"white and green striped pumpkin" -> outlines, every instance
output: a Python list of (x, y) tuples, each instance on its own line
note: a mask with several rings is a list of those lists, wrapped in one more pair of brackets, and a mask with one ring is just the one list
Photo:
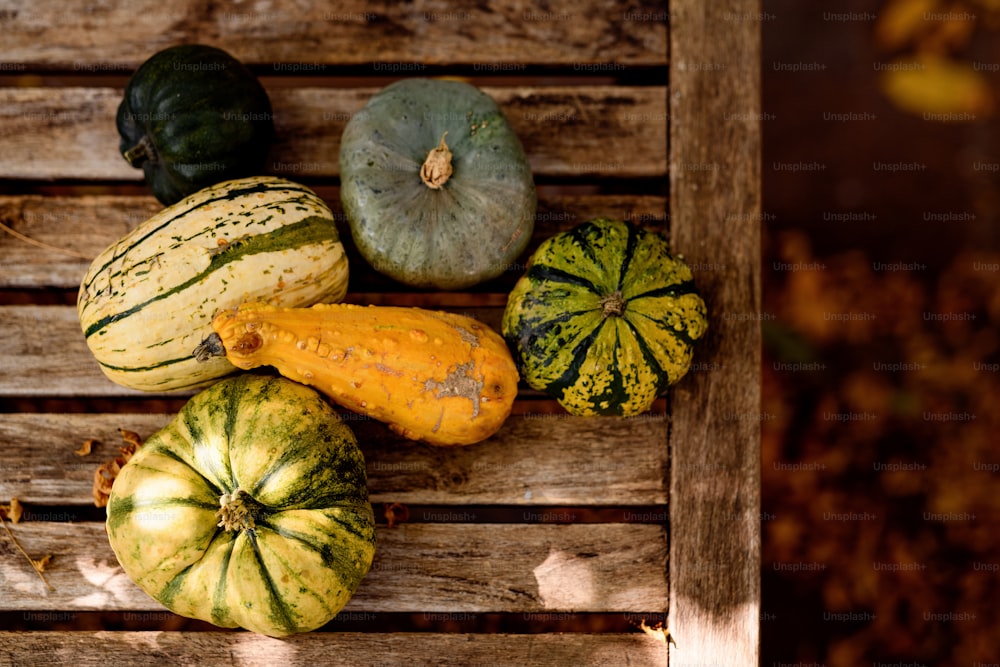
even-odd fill
[(707, 324), (705, 304), (696, 291), (690, 267), (670, 254), (668, 243), (662, 236), (625, 222), (597, 218), (545, 240), (530, 258), (527, 270), (512, 290), (502, 319), (502, 331), (527, 385), (554, 396), (571, 415), (611, 415), (632, 416), (647, 411), (668, 386), (678, 381), (689, 369), (695, 341), (704, 334)]
[(110, 492), (106, 524), (111, 546), (126, 574), (143, 590), (175, 613), (225, 627), (240, 627), (273, 637), (314, 630), (331, 620), (351, 598), (371, 566), (375, 548), (375, 521), (367, 490), (365, 462), (351, 430), (315, 390), (283, 378), (246, 374), (222, 380), (191, 398), (168, 426), (151, 436), (120, 471)]
[(125, 387), (147, 391), (167, 391), (200, 387), (236, 370), (222, 357), (199, 364), (191, 353), (211, 331), (211, 320), (218, 311), (249, 301), (264, 301), (277, 306), (300, 307), (341, 301), (347, 291), (348, 263), (331, 211), (320, 197), (304, 186), (277, 177), (263, 176), (228, 181), (203, 189), (160, 212), (99, 254), (82, 280), (78, 298), (78, 316), (89, 348), (107, 377)]

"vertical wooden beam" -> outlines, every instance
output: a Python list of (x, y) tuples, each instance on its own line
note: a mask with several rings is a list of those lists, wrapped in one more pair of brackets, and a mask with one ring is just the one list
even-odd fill
[(670, 664), (758, 665), (759, 657), (760, 570), (760, 334), (761, 116), (760, 97), (761, 21), (766, 19), (758, 0), (674, 0), (670, 5), (670, 189), (672, 246), (695, 270), (695, 280), (710, 310), (710, 329), (695, 355), (700, 369), (689, 374), (672, 393), (670, 516)]

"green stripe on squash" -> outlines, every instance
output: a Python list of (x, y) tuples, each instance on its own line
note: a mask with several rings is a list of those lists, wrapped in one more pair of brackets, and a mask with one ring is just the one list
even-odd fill
[(249, 301), (263, 301), (282, 306), (301, 307), (341, 301), (347, 290), (348, 264), (332, 213), (323, 200), (306, 187), (277, 177), (260, 176), (221, 183), (198, 192), (155, 215), (96, 257), (82, 282), (78, 298), (78, 314), (86, 342), (105, 375), (120, 385), (146, 391), (169, 391), (201, 387), (236, 370), (222, 356), (200, 364), (191, 353), (211, 332), (211, 318), (219, 311)]
[(533, 388), (552, 394), (571, 414), (632, 416), (648, 410), (656, 398), (685, 374), (692, 360), (694, 345), (707, 329), (706, 307), (695, 288), (691, 271), (681, 260), (671, 255), (665, 238), (626, 222), (596, 219), (545, 240), (529, 260), (529, 268), (512, 290), (503, 316), (502, 331), (518, 365), (522, 378)]
[(176, 613), (226, 627), (241, 627), (274, 637), (312, 630), (328, 622), (348, 602), (372, 564), (375, 547), (375, 521), (368, 495), (364, 458), (350, 429), (317, 391), (283, 378), (245, 374), (219, 382), (191, 398), (172, 422), (148, 439), (119, 473), (109, 497), (107, 526), (110, 543), (126, 574), (144, 591)]

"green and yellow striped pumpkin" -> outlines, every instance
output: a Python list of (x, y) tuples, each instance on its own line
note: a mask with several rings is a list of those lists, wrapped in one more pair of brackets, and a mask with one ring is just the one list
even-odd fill
[(149, 438), (122, 469), (113, 484), (107, 508), (107, 528), (111, 546), (126, 574), (143, 590), (175, 613), (225, 627), (240, 627), (274, 637), (314, 630), (331, 620), (351, 598), (371, 566), (375, 548), (375, 521), (367, 490), (365, 462), (352, 432), (315, 390), (283, 378), (245, 374), (219, 382), (190, 399), (170, 424)]
[(278, 177), (263, 176), (228, 181), (204, 189), (161, 211), (99, 254), (82, 281), (78, 297), (78, 315), (87, 344), (106, 376), (122, 386), (145, 391), (167, 391), (200, 387), (237, 370), (222, 357), (199, 364), (191, 353), (211, 331), (211, 322), (216, 312), (254, 300), (288, 308), (342, 301), (348, 286), (348, 263), (331, 211), (311, 189)]
[(529, 260), (528, 269), (512, 290), (502, 320), (502, 331), (524, 379), (530, 387), (553, 395), (570, 414), (633, 416), (649, 409), (657, 397), (686, 373), (692, 358), (694, 344), (707, 328), (706, 307), (695, 288), (690, 268), (670, 254), (668, 243), (662, 236), (625, 222), (597, 218), (545, 240)]

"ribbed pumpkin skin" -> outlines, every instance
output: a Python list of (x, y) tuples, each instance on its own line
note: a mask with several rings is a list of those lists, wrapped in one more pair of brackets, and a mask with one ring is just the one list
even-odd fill
[(199, 364), (191, 352), (211, 331), (211, 319), (217, 310), (234, 307), (245, 301), (262, 301), (291, 307), (342, 300), (347, 291), (348, 263), (330, 209), (314, 192), (300, 185), (276, 177), (252, 177), (222, 183), (203, 190), (155, 215), (97, 256), (83, 280), (78, 297), (78, 315), (90, 349), (107, 377), (122, 386), (145, 391), (168, 391), (198, 387), (236, 370), (221, 357)]
[[(170, 205), (202, 188), (227, 180), (255, 175), (262, 172), (273, 135), (273, 122), (269, 98), (256, 77), (241, 63), (225, 51), (204, 45), (180, 45), (157, 52), (141, 65), (129, 80), (117, 113), (117, 126), (120, 137), (120, 150), (133, 166), (142, 168), (148, 185), (161, 203)], [(143, 140), (152, 148), (130, 155)]]
[[(683, 262), (671, 256), (665, 238), (625, 222), (597, 219), (545, 240), (531, 257), (528, 269), (511, 292), (502, 322), (502, 331), (525, 381), (532, 387), (555, 396), (570, 414), (632, 416), (648, 410), (657, 397), (686, 373), (691, 361), (694, 343), (707, 329), (706, 305), (696, 292), (691, 271)], [(621, 315), (604, 314), (615, 307), (614, 294), (621, 295)]]
[[(537, 200), (530, 167), (519, 140), (493, 99), (469, 84), (450, 80), (404, 79), (381, 90), (345, 125), (340, 152), (341, 200), (354, 240), (364, 258), (378, 271), (408, 285), (445, 290), (465, 288), (502, 274), (524, 250), (532, 234)], [(439, 190), (431, 189), (420, 179), (420, 170), (430, 150), (438, 146), (445, 132), (452, 159), (453, 174)]]
[[(280, 636), (313, 630), (331, 620), (352, 596), (371, 566), (375, 548), (375, 522), (367, 491), (365, 463), (352, 432), (314, 390), (285, 379), (247, 374), (221, 381), (192, 398), (169, 425), (149, 438), (120, 472), (113, 485), (107, 509), (107, 528), (111, 545), (125, 572), (138, 586), (175, 613), (227, 627), (242, 627), (262, 634)], [(260, 504), (252, 513), (254, 527), (228, 530), (218, 526), (221, 497), (239, 488)]]

